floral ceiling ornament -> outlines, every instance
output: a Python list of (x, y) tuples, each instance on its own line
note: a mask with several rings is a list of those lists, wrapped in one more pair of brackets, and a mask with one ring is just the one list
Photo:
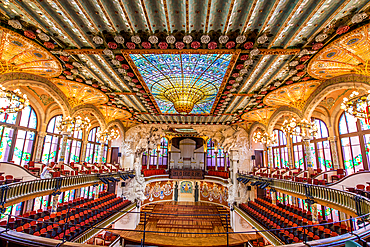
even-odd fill
[(322, 33), (320, 34), (315, 37), (315, 41), (319, 43), (323, 42), (324, 40), (328, 38), (328, 35), (324, 33)]
[(103, 38), (99, 36), (94, 36), (93, 39), (93, 41), (95, 44), (102, 45), (104, 42)]
[(257, 48), (253, 49), (250, 53), (251, 56), (257, 56), (260, 52), (261, 51)]
[(291, 61), (289, 64), (289, 66), (294, 67), (298, 65), (300, 63), (298, 61), (294, 60), (295, 61)]
[(358, 13), (353, 16), (351, 20), (353, 24), (356, 24), (362, 22), (366, 19), (368, 18), (368, 17), (367, 13), (363, 12), (362, 13)]
[(20, 20), (12, 19), (10, 20), (8, 20), (8, 24), (14, 28), (17, 29), (22, 29), (22, 25), (21, 24), (19, 21)]
[(50, 38), (47, 34), (43, 33), (39, 33), (38, 36), (42, 41), (46, 41), (45, 42), (50, 40)]
[(142, 41), (141, 40), (140, 36), (136, 35), (131, 37), (131, 41), (136, 44), (138, 44)]
[(119, 44), (124, 44), (125, 39), (120, 35), (118, 35), (114, 37), (114, 40)]
[(183, 42), (187, 44), (191, 43), (193, 41), (193, 37), (191, 35), (187, 35), (183, 37)]
[(219, 42), (222, 44), (226, 43), (229, 39), (229, 37), (225, 35), (223, 35), (219, 37)]
[(266, 34), (263, 34), (263, 35), (257, 38), (257, 43), (262, 44), (266, 43), (268, 40), (268, 38)]
[(113, 56), (113, 51), (109, 49), (108, 50), (107, 48), (103, 50), (103, 53), (108, 56)]
[(208, 44), (210, 41), (210, 36), (208, 35), (202, 35), (201, 38), (201, 43), (206, 44)]
[(154, 44), (158, 43), (158, 37), (154, 35), (153, 35), (149, 37), (148, 40), (150, 43)]
[(243, 35), (239, 35), (238, 37), (237, 35), (236, 42), (236, 43), (241, 44), (245, 42), (246, 41), (246, 37)]
[(166, 39), (167, 43), (172, 44), (174, 44), (176, 42), (176, 38), (172, 35), (170, 35), (166, 37)]

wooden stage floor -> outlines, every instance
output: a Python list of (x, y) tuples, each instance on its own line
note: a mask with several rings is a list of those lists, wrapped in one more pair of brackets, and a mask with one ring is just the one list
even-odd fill
[[(218, 246), (227, 246), (227, 241), (226, 228), (228, 228), (229, 233), (229, 246), (244, 246), (245, 242), (261, 238), (261, 236), (254, 234), (233, 234), (229, 222), (229, 211), (224, 207), (213, 204), (201, 202), (191, 203), (193, 202), (165, 202), (163, 203), (157, 203), (148, 205), (142, 208), (140, 212), (147, 212), (146, 225), (145, 227), (146, 231), (150, 231), (171, 232), (172, 233), (145, 233), (145, 245), (162, 246), (170, 247), (175, 246), (207, 246), (211, 247)], [(125, 243), (140, 243), (143, 238), (143, 233), (130, 231), (116, 230), (113, 229), (109, 231), (117, 233), (125, 239)], [(144, 215), (143, 213), (140, 222), (135, 230), (144, 230)], [(194, 234), (196, 233), (218, 233), (216, 234)], [(227, 217), (228, 221), (226, 221), (226, 213)]]

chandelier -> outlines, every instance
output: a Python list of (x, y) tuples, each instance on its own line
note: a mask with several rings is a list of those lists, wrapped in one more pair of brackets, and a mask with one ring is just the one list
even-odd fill
[(266, 144), (267, 146), (274, 145), (272, 144), (276, 143), (276, 136), (272, 135), (273, 136), (268, 135), (268, 133), (266, 132), (257, 131), (256, 133), (255, 131), (252, 138), (255, 143), (259, 143)]
[(101, 131), (97, 132), (97, 136), (101, 142), (105, 143), (107, 141), (118, 139), (120, 136), (119, 131), (116, 129), (112, 129), (110, 130), (107, 129), (103, 130), (99, 130)]
[(355, 91), (353, 91), (349, 97), (350, 98), (343, 98), (343, 101), (341, 105), (341, 109), (342, 109), (348, 113), (356, 118), (363, 119), (367, 125), (368, 124), (370, 123), (370, 114), (369, 112), (370, 108), (370, 90), (368, 91), (369, 95), (365, 95), (359, 96), (359, 92)]
[(29, 105), (29, 99), (28, 101), (27, 95), (24, 94), (22, 95), (19, 89), (17, 89), (13, 91), (7, 90), (4, 87), (0, 87), (0, 114), (6, 114), (19, 112)]
[[(164, 93), (164, 97), (168, 100), (172, 102), (176, 111), (181, 114), (189, 114), (192, 110), (194, 107), (194, 105), (203, 99), (205, 95), (204, 94), (201, 90), (197, 88), (185, 87), (171, 87), (173, 88), (168, 88)], [(187, 85), (185, 86), (189, 86), (191, 85)]]
[(316, 124), (313, 122), (309, 122), (308, 120), (304, 119), (300, 121), (298, 121), (294, 118), (290, 118), (292, 119), (286, 119), (283, 123), (282, 131), (288, 136), (298, 136), (303, 138), (304, 139), (312, 139), (317, 134), (318, 130)]
[(56, 126), (59, 131), (64, 132), (71, 133), (75, 131), (78, 131), (87, 129), (91, 126), (89, 118), (82, 119), (82, 117), (78, 116), (73, 118), (69, 116), (63, 120), (63, 119), (59, 122), (58, 122)]

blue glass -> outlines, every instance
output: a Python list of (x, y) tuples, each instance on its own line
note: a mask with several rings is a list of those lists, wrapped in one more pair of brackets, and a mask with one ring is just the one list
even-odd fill
[(138, 69), (142, 77), (155, 99), (162, 113), (177, 113), (173, 106), (172, 102), (167, 99), (164, 95), (165, 90), (170, 87), (189, 88), (189, 87), (201, 89), (205, 96), (200, 101), (196, 103), (190, 114), (209, 114), (213, 105), (218, 91), (221, 85), (233, 54), (130, 54), (131, 58)]

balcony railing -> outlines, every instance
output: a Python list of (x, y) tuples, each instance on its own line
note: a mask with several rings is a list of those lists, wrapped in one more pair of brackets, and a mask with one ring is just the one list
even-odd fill
[(114, 179), (126, 179), (134, 176), (134, 171), (128, 171), (126, 172), (121, 172), (102, 174), (81, 175), (65, 177), (61, 177), (48, 179), (41, 179), (24, 182), (13, 183), (0, 186), (0, 210), (6, 207), (33, 197), (51, 194), (54, 192), (59, 192), (69, 190), (73, 188), (84, 187), (89, 186), (100, 183), (104, 180), (105, 181), (114, 181)]
[(304, 183), (278, 179), (260, 177), (252, 175), (238, 174), (238, 178), (243, 182), (242, 178), (245, 178), (244, 182), (260, 182), (256, 185), (267, 188), (273, 188), (281, 192), (305, 199), (309, 199), (317, 202), (320, 204), (326, 203), (332, 206), (340, 211), (344, 212), (352, 216), (359, 216), (364, 215), (370, 213), (370, 200), (367, 198), (357, 194), (345, 191), (335, 189), (320, 185), (313, 185)]

